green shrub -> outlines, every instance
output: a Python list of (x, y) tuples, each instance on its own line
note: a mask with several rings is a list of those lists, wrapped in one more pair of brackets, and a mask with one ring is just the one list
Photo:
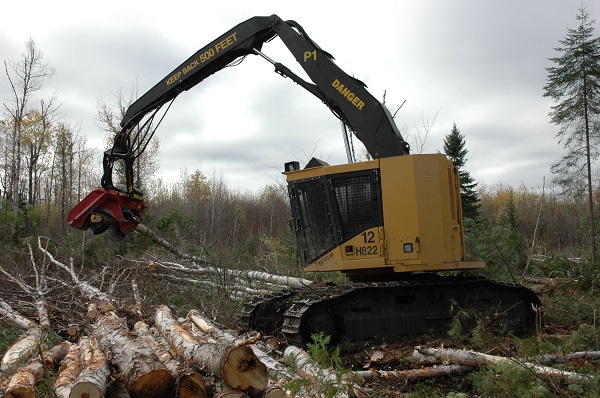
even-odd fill
[(547, 397), (550, 398), (554, 396), (547, 387), (544, 381), (530, 371), (516, 364), (499, 364), (492, 365), (471, 374), (471, 379), (476, 390), (483, 396), (501, 398), (543, 398)]

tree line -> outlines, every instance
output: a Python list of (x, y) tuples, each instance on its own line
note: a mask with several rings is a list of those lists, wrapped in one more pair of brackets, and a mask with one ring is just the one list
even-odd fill
[[(600, 58), (598, 54), (598, 39), (593, 38), (588, 14), (582, 8), (578, 14), (579, 28), (570, 32), (559, 51), (569, 55), (583, 52), (585, 64), (576, 71), (587, 71), (584, 76), (575, 74), (586, 86), (575, 92), (587, 97), (587, 111), (576, 108), (572, 119), (563, 119), (566, 111), (557, 105), (550, 114), (556, 124), (565, 123), (559, 134), (559, 142), (571, 148), (576, 139), (589, 138), (589, 161), (576, 156), (586, 152), (569, 151), (553, 170), (552, 186), (543, 190), (526, 187), (479, 186), (466, 169), (466, 139), (455, 123), (444, 140), (444, 151), (459, 169), (464, 211), (472, 256), (484, 258), (497, 250), (482, 239), (493, 231), (508, 239), (515, 239), (515, 247), (524, 252), (565, 252), (587, 254), (596, 237), (590, 237), (596, 228), (592, 211), (598, 195), (590, 173), (576, 174), (597, 158), (594, 144), (597, 139), (600, 90)], [(29, 40), (22, 55), (14, 60), (3, 60), (9, 91), (1, 94), (3, 111), (0, 115), (0, 241), (17, 244), (23, 239), (39, 233), (66, 240), (75, 233), (66, 224), (68, 211), (99, 183), (101, 170), (94, 150), (88, 145), (78, 123), (67, 122), (68, 115), (61, 114), (59, 98), (55, 95), (43, 99), (38, 95), (45, 83), (51, 80), (54, 73), (33, 40)], [(256, 262), (268, 261), (296, 263), (294, 240), (288, 225), (290, 216), (286, 188), (275, 184), (263, 187), (256, 192), (241, 192), (228, 186), (219, 174), (208, 176), (199, 170), (182, 170), (179, 180), (168, 183), (151, 177), (158, 168), (159, 142), (154, 138), (145, 158), (139, 158), (137, 181), (144, 181), (150, 208), (146, 213), (144, 222), (162, 232), (169, 238), (189, 245), (206, 255), (218, 253)], [(133, 100), (118, 94), (114, 106), (99, 100), (97, 119), (109, 138), (116, 133), (124, 110)], [(547, 95), (559, 100), (569, 91), (557, 80), (560, 70), (549, 68)], [(588, 180), (577, 179), (593, 196), (585, 200), (561, 181), (568, 175), (573, 176), (568, 181), (572, 183), (576, 175), (586, 175)], [(557, 166), (564, 163), (564, 167), (578, 165), (569, 175)], [(566, 61), (558, 57), (550, 60), (566, 66)], [(87, 239), (90, 246), (105, 237)], [(118, 244), (119, 251), (127, 244)]]

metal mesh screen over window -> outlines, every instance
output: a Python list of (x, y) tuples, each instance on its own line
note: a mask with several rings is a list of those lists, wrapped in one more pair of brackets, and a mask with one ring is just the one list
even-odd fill
[(373, 185), (373, 180), (371, 175), (361, 175), (341, 178), (337, 178), (332, 181), (333, 190), (335, 195), (336, 208), (343, 242), (352, 236), (354, 232), (376, 225), (376, 219), (375, 199)]
[(297, 203), (303, 224), (303, 233), (302, 240), (304, 241), (306, 253), (306, 261), (311, 262), (332, 248), (334, 244), (332, 231), (327, 206), (327, 202), (323, 186), (323, 182), (319, 179), (315, 179), (302, 182), (296, 184), (297, 196)]

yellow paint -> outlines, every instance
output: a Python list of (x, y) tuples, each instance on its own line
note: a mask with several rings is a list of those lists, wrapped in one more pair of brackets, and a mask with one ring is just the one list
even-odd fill
[(466, 262), (466, 257), (458, 172), (444, 154), (419, 154), (378, 159), (372, 161), (343, 165), (318, 167), (285, 173), (289, 182), (321, 176), (367, 170), (378, 169), (381, 186), (383, 225), (360, 232), (346, 242), (328, 252), (306, 267), (305, 271), (340, 271), (368, 273), (438, 271), (483, 268), (483, 262)]
[(332, 82), (332, 86), (343, 96), (354, 105), (357, 109), (362, 110), (365, 104), (359, 97), (341, 82), (337, 78)]

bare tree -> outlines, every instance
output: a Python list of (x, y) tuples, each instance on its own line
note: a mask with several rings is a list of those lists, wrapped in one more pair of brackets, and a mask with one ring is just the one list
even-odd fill
[(54, 70), (45, 63), (42, 54), (37, 48), (35, 43), (31, 38), (26, 44), (26, 50), (18, 60), (4, 61), (5, 70), (11, 89), (13, 98), (10, 103), (3, 103), (4, 108), (10, 116), (11, 131), (8, 156), (11, 160), (7, 163), (10, 167), (6, 193), (8, 197), (12, 202), (13, 210), (17, 209), (21, 201), (20, 195), (22, 188), (20, 183), (22, 163), (22, 147), (23, 121), (28, 109), (32, 94), (42, 88), (45, 79), (53, 76)]
[[(121, 90), (114, 97), (115, 99), (114, 104), (110, 105), (100, 98), (97, 103), (97, 120), (101, 129), (108, 133), (107, 140), (107, 147), (112, 147), (114, 136), (121, 130), (120, 123), (128, 108), (135, 100), (137, 96), (137, 86), (134, 85), (128, 100)], [(154, 135), (142, 155), (136, 158), (134, 173), (135, 183), (137, 188), (144, 190), (151, 177), (159, 168), (158, 153), (160, 142), (158, 138)], [(137, 125), (130, 135), (134, 136), (141, 133)], [(124, 170), (119, 169), (117, 164), (116, 172), (119, 174), (124, 174)], [(150, 126), (145, 127), (151, 130), (154, 127)], [(123, 175), (120, 180), (125, 180)], [(140, 136), (144, 135), (143, 132)]]
[(28, 191), (27, 203), (33, 206), (37, 204), (40, 189), (39, 185), (41, 174), (45, 166), (42, 161), (44, 156), (48, 154), (48, 148), (50, 144), (51, 135), (51, 131), (58, 108), (56, 101), (57, 96), (53, 95), (47, 102), (43, 100), (40, 103), (40, 111), (32, 110), (26, 113), (26, 122), (23, 126), (22, 143), (26, 148), (26, 152), (23, 157), (24, 158), (27, 171)]

